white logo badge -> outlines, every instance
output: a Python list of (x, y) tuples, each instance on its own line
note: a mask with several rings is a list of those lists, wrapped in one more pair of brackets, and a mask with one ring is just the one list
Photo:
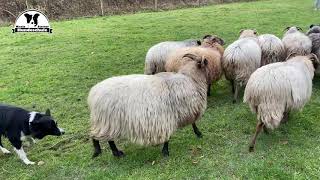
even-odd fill
[(13, 29), (13, 33), (18, 32), (43, 32), (52, 33), (52, 29), (50, 27), (48, 19), (43, 13), (37, 10), (27, 10), (20, 14), (16, 20), (15, 25)]

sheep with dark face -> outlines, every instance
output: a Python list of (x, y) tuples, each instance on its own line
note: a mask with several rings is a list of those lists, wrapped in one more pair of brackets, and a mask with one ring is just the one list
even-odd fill
[(286, 51), (286, 56), (288, 60), (291, 56), (292, 55), (307, 55), (311, 53), (312, 47), (312, 43), (308, 36), (301, 32), (299, 32), (303, 30), (299, 27), (288, 27), (285, 29), (286, 31), (282, 40), (283, 43)]
[(113, 77), (100, 82), (91, 89), (88, 98), (88, 103), (90, 111), (91, 127), (91, 134), (95, 151), (93, 157), (98, 156), (101, 152), (99, 141), (108, 141), (111, 149), (114, 156), (124, 156), (123, 152), (117, 149), (114, 141), (124, 138), (136, 143), (144, 145), (152, 145), (165, 143), (162, 151), (164, 156), (169, 155), (168, 144), (170, 136), (179, 128), (192, 124), (196, 135), (201, 136), (200, 132), (195, 125), (195, 122), (199, 120), (204, 113), (207, 105), (207, 82), (208, 60), (199, 56), (191, 54), (186, 54), (183, 58), (188, 59), (188, 63), (181, 67), (178, 73), (168, 72), (164, 72), (153, 75), (133, 75)]
[(201, 41), (197, 40), (186, 40), (184, 41), (168, 41), (159, 43), (153, 46), (148, 50), (145, 61), (145, 71), (144, 73), (148, 75), (155, 74), (161, 72), (165, 72), (165, 64), (169, 54), (175, 51), (180, 48), (187, 47), (193, 47), (201, 45)]
[(307, 56), (298, 56), (291, 58), (285, 62), (279, 62), (266, 65), (256, 70), (251, 76), (245, 89), (244, 98), (244, 102), (248, 103), (252, 112), (256, 113), (258, 121), (255, 134), (250, 145), (250, 151), (254, 151), (257, 136), (263, 128), (267, 131), (267, 128), (272, 129), (277, 128), (281, 122), (285, 122), (288, 120), (289, 112), (292, 110), (301, 110), (305, 104), (309, 101), (312, 91), (312, 81), (314, 74), (315, 68), (319, 65), (319, 61), (316, 55), (312, 54)]
[(203, 39), (201, 46), (197, 47), (190, 47), (177, 49), (177, 50), (169, 55), (167, 62), (165, 66), (165, 70), (168, 72), (178, 72), (182, 66), (183, 67), (187, 62), (188, 64), (188, 59), (184, 58), (183, 59), (184, 55), (189, 54), (194, 54), (201, 57), (205, 57), (208, 61), (208, 70), (207, 74), (208, 80), (207, 78), (208, 88), (208, 96), (210, 96), (211, 91), (210, 91), (212, 83), (216, 82), (217, 81), (221, 78), (222, 74), (222, 72), (221, 59), (224, 52), (224, 47), (223, 49), (224, 42), (222, 39), (217, 36), (213, 35), (206, 35)]
[(286, 52), (284, 46), (284, 45), (281, 40), (277, 36), (270, 34), (263, 34), (258, 37), (258, 41), (262, 51), (261, 64), (261, 66), (263, 66), (271, 63), (280, 62), (284, 61), (286, 58)]
[(232, 92), (234, 96), (233, 103), (237, 102), (238, 95), (240, 88), (245, 86), (248, 80), (251, 75), (256, 69), (260, 67), (261, 61), (261, 48), (258, 43), (257, 34), (256, 30), (240, 30), (240, 38), (236, 41), (228, 46), (225, 51), (223, 56), (222, 63), (223, 70), (225, 75), (226, 79), (230, 81), (232, 86)]

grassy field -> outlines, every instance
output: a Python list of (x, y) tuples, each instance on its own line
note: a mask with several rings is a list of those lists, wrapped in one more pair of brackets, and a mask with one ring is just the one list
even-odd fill
[[(248, 143), (255, 130), (256, 120), (255, 115), (251, 113), (247, 105), (242, 103), (232, 104), (231, 90), (228, 82), (223, 79), (214, 86), (212, 96), (208, 98), (208, 109), (198, 126), (205, 136), (197, 140), (190, 126), (180, 130), (170, 139), (170, 158), (162, 158), (160, 151), (162, 146), (144, 147), (121, 141), (118, 146), (126, 153), (126, 158), (118, 159), (113, 157), (106, 142), (103, 147), (103, 154), (95, 160), (91, 160), (92, 146), (88, 137), (89, 117), (86, 100), (89, 89), (98, 82), (112, 76), (137, 73), (143, 73), (145, 54), (149, 47), (158, 42), (166, 40), (178, 40), (201, 37), (206, 34), (216, 34), (224, 38), (228, 45), (237, 39), (240, 28), (255, 28), (261, 33), (272, 33), (282, 37), (284, 27), (297, 24), (306, 30), (309, 25), (320, 21), (320, 13), (313, 11), (312, 0), (263, 0), (258, 2), (229, 4), (154, 13), (142, 13), (130, 15), (82, 19), (52, 23), (54, 34), (11, 34), (11, 27), (0, 27), (0, 102), (21, 106), (31, 110), (34, 105), (36, 110), (44, 111), (47, 107), (51, 108), (53, 115), (67, 132), (64, 137), (49, 137), (40, 141), (34, 147), (26, 148), (30, 160), (46, 162), (41, 166), (25, 166), (16, 155), (5, 156), (0, 153), (0, 179), (167, 179), (206, 179), (210, 178), (229, 179), (317, 179), (320, 175), (320, 126), (319, 122), (320, 102), (320, 78), (315, 78), (312, 98), (303, 111), (291, 114), (288, 125), (283, 126), (267, 135), (262, 133), (258, 139), (255, 153), (248, 153)], [(12, 150), (9, 142), (5, 140), (4, 145)]]

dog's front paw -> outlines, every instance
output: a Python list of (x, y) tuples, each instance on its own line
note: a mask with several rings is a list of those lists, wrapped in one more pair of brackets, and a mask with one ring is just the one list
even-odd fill
[(34, 165), (36, 163), (29, 160), (24, 160), (23, 162), (27, 165)]
[(3, 154), (11, 154), (11, 152), (5, 148), (1, 147), (0, 147)]

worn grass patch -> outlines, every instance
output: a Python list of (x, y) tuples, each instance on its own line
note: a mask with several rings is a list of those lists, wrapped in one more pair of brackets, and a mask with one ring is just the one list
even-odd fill
[[(54, 116), (59, 122), (60, 126), (66, 129), (66, 135), (60, 138), (50, 137), (40, 141), (33, 148), (27, 148), (30, 160), (46, 162), (41, 166), (24, 166), (16, 155), (6, 156), (0, 154), (0, 179), (128, 179), (206, 179), (210, 178), (233, 179), (261, 179), (318, 178), (320, 174), (320, 137), (319, 113), (320, 107), (320, 78), (315, 79), (312, 99), (301, 112), (292, 113), (289, 123), (268, 135), (263, 134), (258, 138), (256, 153), (248, 153), (248, 143), (255, 129), (256, 119), (244, 103), (232, 104), (230, 84), (225, 80), (219, 81), (213, 88), (213, 94), (208, 100), (208, 108), (199, 126), (205, 137), (197, 140), (190, 126), (180, 130), (171, 138), (170, 147), (171, 157), (163, 159), (160, 153), (161, 146), (151, 147), (143, 147), (120, 141), (119, 147), (128, 155), (122, 159), (112, 158), (108, 145), (104, 144), (103, 155), (91, 161), (92, 147), (88, 137), (89, 117), (86, 100), (89, 89), (98, 82), (112, 76), (143, 72), (145, 55), (148, 48), (158, 42), (166, 40), (179, 40), (191, 38), (199, 38), (206, 34), (216, 34), (224, 38), (228, 44), (237, 39), (240, 28), (255, 28), (261, 33), (273, 33), (281, 37), (285, 26), (298, 25), (306, 29), (311, 23), (319, 23), (320, 13), (313, 11), (312, 0), (264, 0), (259, 2), (229, 4), (177, 10), (164, 12), (82, 19), (52, 23), (54, 34), (12, 34), (9, 27), (0, 28), (0, 102), (21, 106), (31, 110), (34, 105), (36, 110), (44, 111), (47, 107), (51, 108)], [(11, 148), (6, 139), (4, 145)]]

